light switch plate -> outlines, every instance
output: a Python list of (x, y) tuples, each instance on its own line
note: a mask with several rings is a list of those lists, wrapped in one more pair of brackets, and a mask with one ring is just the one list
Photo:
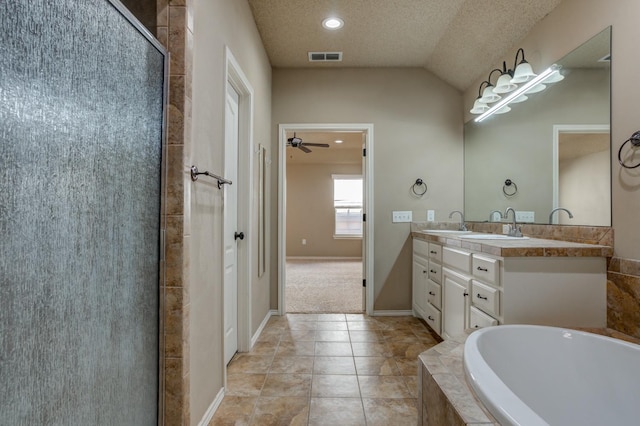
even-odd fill
[(516, 221), (522, 223), (531, 223), (535, 222), (535, 212), (533, 211), (516, 211)]
[(392, 223), (411, 222), (412, 220), (412, 211), (393, 211), (392, 216)]
[(427, 221), (431, 222), (435, 221), (435, 211), (433, 210), (427, 210)]

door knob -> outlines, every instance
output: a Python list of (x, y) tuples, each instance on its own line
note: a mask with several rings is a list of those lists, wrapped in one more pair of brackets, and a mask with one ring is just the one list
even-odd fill
[(234, 235), (234, 239), (236, 240), (238, 239), (243, 240), (245, 236), (243, 232), (235, 232)]

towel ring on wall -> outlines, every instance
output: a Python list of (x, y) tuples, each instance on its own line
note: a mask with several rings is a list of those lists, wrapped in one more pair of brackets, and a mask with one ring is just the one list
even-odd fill
[[(502, 190), (505, 196), (509, 197), (513, 196), (518, 192), (518, 188), (515, 182), (510, 179), (506, 179), (504, 184)], [(513, 185), (512, 192), (507, 191)]]
[(625, 164), (623, 160), (621, 155), (623, 147), (628, 143), (631, 142), (632, 148), (640, 147), (640, 131), (636, 131), (632, 136), (623, 143), (620, 148), (618, 152), (618, 158), (620, 165), (627, 169), (631, 169), (636, 168), (640, 166), (640, 162), (632, 166)]
[(411, 187), (411, 191), (417, 196), (421, 197), (422, 196), (427, 192), (428, 188), (425, 182), (420, 178), (419, 177)]

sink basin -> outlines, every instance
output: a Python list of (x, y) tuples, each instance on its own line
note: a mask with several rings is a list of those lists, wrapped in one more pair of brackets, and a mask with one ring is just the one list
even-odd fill
[(421, 232), (425, 233), (442, 234), (469, 234), (473, 231), (462, 231), (456, 230), (436, 229), (438, 230), (434, 229), (433, 230), (429, 229), (430, 230), (422, 230)]
[(459, 238), (465, 239), (482, 240), (525, 240), (530, 238), (528, 237), (516, 237), (507, 235), (499, 234), (475, 234), (471, 235), (464, 235)]

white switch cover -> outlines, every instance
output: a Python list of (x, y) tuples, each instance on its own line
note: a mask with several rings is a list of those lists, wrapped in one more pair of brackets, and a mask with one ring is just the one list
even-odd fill
[(517, 222), (526, 223), (531, 223), (535, 222), (535, 212), (533, 211), (516, 211), (516, 220)]
[(412, 220), (412, 211), (393, 211), (392, 216), (392, 222), (394, 223), (407, 222), (411, 222)]
[(427, 221), (431, 222), (435, 221), (435, 211), (433, 210), (427, 210)]

